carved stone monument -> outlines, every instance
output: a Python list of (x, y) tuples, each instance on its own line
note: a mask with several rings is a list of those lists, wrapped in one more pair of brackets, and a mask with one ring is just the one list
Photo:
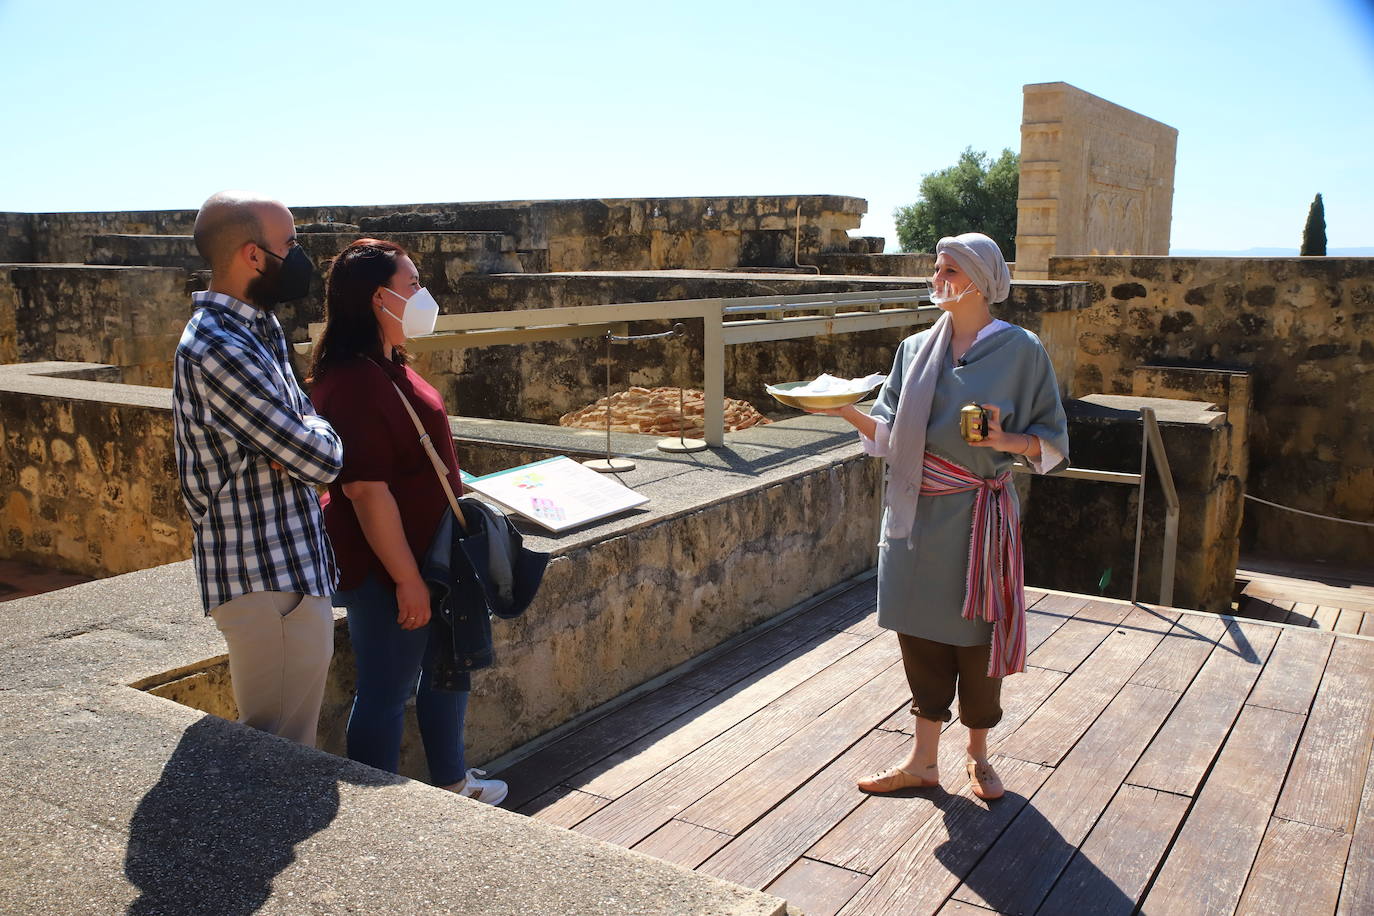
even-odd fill
[(1168, 255), (1178, 130), (1061, 82), (1024, 85), (1022, 135), (1015, 273), (1016, 279), (1048, 279), (1048, 261), (1052, 255)]

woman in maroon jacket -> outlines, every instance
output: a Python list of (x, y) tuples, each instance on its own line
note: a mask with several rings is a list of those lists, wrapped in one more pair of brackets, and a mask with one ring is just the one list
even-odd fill
[(337, 557), (341, 580), (333, 602), (345, 608), (357, 665), (357, 691), (347, 727), (348, 757), (391, 772), (397, 772), (406, 700), (414, 693), (418, 721), (432, 780), (440, 786), (487, 803), (497, 804), (508, 794), (505, 782), (482, 779), (483, 771), (465, 768), (463, 729), (468, 693), (436, 690), (431, 685), (430, 596), (418, 567), (447, 505), (445, 494), (400, 397), (408, 400), (447, 465), (450, 487), (462, 493), (446, 410), (439, 393), (408, 366), (404, 340), (432, 331), (438, 307), (420, 283), (417, 270), (404, 248), (389, 242), (364, 238), (349, 245), (332, 263), (326, 285), (326, 327), (314, 351), (311, 400), (344, 441), (343, 470), (322, 499), (326, 526)]

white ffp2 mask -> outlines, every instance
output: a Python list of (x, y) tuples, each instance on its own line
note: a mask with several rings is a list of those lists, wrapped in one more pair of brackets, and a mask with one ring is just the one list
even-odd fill
[(401, 322), (401, 330), (407, 339), (431, 334), (434, 330), (440, 307), (426, 288), (419, 289), (408, 299), (387, 287), (382, 288), (407, 304), (402, 317), (399, 317), (383, 306), (383, 310), (391, 317)]

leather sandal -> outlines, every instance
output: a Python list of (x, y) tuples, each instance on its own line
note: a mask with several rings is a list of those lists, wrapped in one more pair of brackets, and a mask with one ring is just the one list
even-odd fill
[[(931, 788), (939, 785), (938, 772), (932, 780), (917, 775), (899, 766), (895, 766), (858, 781), (857, 785), (860, 790), (868, 793), (881, 794), (894, 792), (910, 788)], [(926, 770), (936, 770), (933, 765)]]
[(969, 760), (966, 765), (973, 793), (979, 798), (985, 800), (993, 800), (1003, 797), (1005, 790), (1002, 782), (990, 763)]

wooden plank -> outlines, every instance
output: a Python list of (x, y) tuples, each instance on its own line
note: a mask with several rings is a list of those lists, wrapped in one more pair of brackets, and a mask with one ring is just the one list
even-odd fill
[(1365, 781), (1374, 731), (1374, 705), (1369, 701), (1374, 694), (1374, 642), (1344, 638), (1335, 642), (1300, 745), (1274, 813), (1277, 817), (1348, 833), (1353, 831)]
[(1053, 888), (1041, 909), (1044, 913), (1090, 913), (1096, 916), (1129, 916), (1187, 811), (1189, 800), (1184, 797), (1128, 785), (1123, 785)]
[(950, 899), (938, 911), (937, 916), (985, 916), (994, 911), (955, 899)]
[(815, 608), (765, 632), (756, 638), (739, 645), (717, 657), (708, 664), (686, 674), (675, 682), (681, 686), (711, 692), (719, 692), (776, 660), (794, 653), (799, 646), (812, 642), (820, 635), (833, 628), (845, 626), (866, 608), (871, 608), (876, 598), (876, 587), (870, 583), (861, 583)]
[(1027, 664), (1071, 673), (1091, 654), (1112, 631), (1111, 627), (1124, 619), (1131, 611), (1130, 606), (1121, 604), (1096, 604), (1085, 602), (1073, 619), (1067, 620), (1034, 651), (1028, 653)]
[(1367, 568), (1339, 567), (1324, 563), (1306, 563), (1284, 558), (1271, 558), (1248, 556), (1241, 559), (1238, 573), (1251, 577), (1287, 579), (1293, 581), (1311, 581), (1342, 586), (1349, 586), (1374, 593), (1374, 577)]
[(1316, 618), (1317, 605), (1308, 603), (1296, 602), (1289, 616), (1284, 622), (1291, 625), (1316, 628), (1320, 628), (1319, 623)]
[(852, 621), (843, 628), (842, 632), (869, 638), (877, 638), (884, 637), (895, 640), (890, 631), (879, 626), (876, 610)]
[(1055, 593), (1045, 592), (1036, 601), (1034, 606), (1039, 612), (1058, 614), (1066, 618), (1070, 618), (1089, 603), (1091, 597), (1075, 593)]
[(1311, 615), (1320, 630), (1334, 632), (1340, 613), (1340, 607), (1322, 606), (1314, 606)]
[(999, 753), (1035, 763), (1057, 765), (1136, 670), (1158, 645), (1171, 624), (1159, 621), (1143, 610), (1135, 610), (1124, 619), (1122, 627), (1113, 627), (1101, 645), (1025, 723), (999, 745)]
[(1064, 613), (1051, 609), (1041, 609), (1037, 606), (1042, 603), (1050, 603), (1053, 596), (1045, 595), (1038, 599), (1035, 605), (1027, 604), (1027, 655), (1033, 652), (1050, 636), (1057, 631), (1070, 618)]
[(1339, 614), (1334, 629), (1337, 633), (1358, 634), (1364, 615), (1361, 611), (1338, 608)]
[(750, 683), (688, 711), (601, 761), (567, 779), (566, 783), (604, 797), (617, 798), (663, 769), (757, 713), (779, 697), (864, 644), (862, 639), (848, 635), (828, 633), (817, 637), (756, 673)]
[(1303, 725), (1303, 716), (1259, 707), (1245, 706), (1144, 901), (1143, 913), (1231, 913), (1239, 900)]
[(893, 665), (892, 648), (873, 642), (859, 648), (768, 705), (765, 709), (663, 769), (578, 825), (578, 832), (627, 847), (633, 845), (796, 732), (845, 697)]
[(496, 774), (510, 786), (508, 807), (518, 808), (545, 791), (668, 722), (711, 699), (711, 694), (670, 683), (647, 694), (520, 760)]
[(1349, 834), (1272, 817), (1261, 844), (1236, 912), (1248, 916), (1290, 916), (1300, 914), (1334, 912), (1340, 896), (1344, 868), (1352, 841)]
[(1330, 634), (1294, 629), (1284, 629), (1246, 703), (1306, 715), (1319, 686), (1334, 640)]
[(1367, 851), (1374, 848), (1374, 765), (1367, 772), (1361, 806), (1352, 840), (1351, 848), (1358, 853), (1351, 855), (1347, 861), (1337, 916), (1351, 916), (1374, 913), (1374, 856)]
[(837, 703), (821, 715), (686, 808), (680, 815), (681, 819), (725, 833), (738, 834), (827, 764), (839, 756), (868, 732), (875, 714), (884, 715), (895, 706), (905, 706), (909, 699), (909, 690), (902, 664), (896, 663)]
[(558, 786), (546, 792), (517, 809), (520, 813), (555, 826), (570, 828), (611, 802), (607, 799), (564, 786)]
[(907, 702), (876, 726), (878, 729), (900, 733), (914, 737), (914, 717), (910, 711), (910, 696), (908, 690)]
[(694, 869), (727, 843), (733, 837), (674, 818), (632, 848), (638, 851), (689, 869)]
[[(1129, 784), (1191, 796), (1195, 793), (1242, 708), (1281, 630), (1231, 619), (1227, 623), (1227, 631), (1169, 718), (1126, 780)], [(1254, 662), (1238, 649), (1244, 643), (1261, 657)]]
[(800, 858), (764, 890), (768, 893), (783, 899), (798, 911), (810, 916), (833, 916), (854, 894), (868, 880), (868, 876), (836, 867), (827, 863)]
[(991, 805), (974, 799), (967, 784), (958, 795), (936, 795), (940, 816), (932, 818), (899, 849), (840, 911), (840, 916), (879, 914), (905, 916), (936, 911), (1012, 820), (1025, 808), (1028, 799), (1052, 772), (1049, 768), (1023, 761), (1000, 759), (996, 764), (1007, 791), (1004, 797)]
[(1159, 645), (1129, 679), (1132, 684), (1180, 692), (1185, 691), (1212, 651), (1215, 644), (1226, 632), (1225, 623), (1221, 617), (1202, 617), (1195, 615), (1180, 615), (1173, 627)]
[(1374, 636), (1374, 613), (1365, 613), (1360, 628), (1359, 635), (1366, 636)]
[(906, 748), (903, 736), (886, 732), (872, 732), (712, 857), (699, 870), (750, 887), (761, 888), (772, 882), (810, 846), (855, 808), (866, 797), (854, 787), (857, 779), (883, 766)]
[[(954, 897), (1002, 912), (1034, 913), (1114, 796), (1121, 783), (1179, 697), (1176, 692), (1127, 684), (1033, 797), (1031, 801), (966, 878)], [(1104, 910), (1129, 911), (1136, 900), (1102, 879), (1092, 883), (1104, 894)]]
[(1287, 620), (1296, 601), (1277, 598), (1257, 597), (1244, 594), (1238, 603), (1237, 616), (1255, 619), (1259, 619), (1282, 623)]
[[(807, 851), (807, 855), (851, 870), (874, 874), (930, 818), (940, 814), (935, 802), (939, 793), (914, 792), (870, 796)], [(1064, 679), (1064, 673), (1047, 669), (1030, 669), (1008, 680), (1003, 691), (1003, 720), (989, 735), (990, 752), (997, 753), (1000, 738), (1014, 733), (1016, 727), (1033, 713)], [(960, 793), (968, 784), (964, 733), (961, 727), (953, 733), (946, 732), (940, 748), (939, 768), (945, 790)], [(884, 769), (880, 762), (875, 770)]]
[(1353, 589), (1321, 586), (1302, 581), (1271, 582), (1253, 582), (1241, 592), (1244, 596), (1261, 600), (1291, 600), (1320, 605), (1331, 605), (1365, 611), (1374, 610), (1374, 594)]

